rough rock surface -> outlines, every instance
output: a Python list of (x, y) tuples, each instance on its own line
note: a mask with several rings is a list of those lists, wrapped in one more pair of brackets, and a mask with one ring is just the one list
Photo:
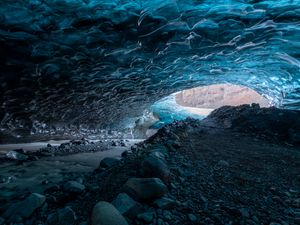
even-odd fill
[(10, 151), (6, 154), (7, 158), (20, 161), (24, 161), (28, 159), (28, 156), (25, 155), (19, 152), (15, 151)]
[(168, 183), (170, 179), (171, 173), (170, 175), (170, 171), (164, 160), (158, 157), (152, 155), (155, 155), (155, 153), (151, 155), (153, 156), (149, 156), (144, 159), (141, 164), (141, 172), (143, 176), (148, 177), (157, 177), (164, 181), (166, 183)]
[(30, 195), (26, 198), (26, 199), (20, 202), (13, 204), (7, 209), (3, 215), (4, 218), (8, 219), (8, 221), (14, 221), (15, 219), (19, 219), (16, 217), (26, 218), (30, 217), (33, 213), (33, 212), (44, 204), (46, 200), (46, 197), (40, 194), (34, 193)]
[(100, 162), (100, 167), (104, 168), (108, 168), (116, 165), (119, 163), (120, 163), (120, 159), (109, 157), (105, 158)]
[(107, 202), (102, 201), (102, 202), (97, 203), (93, 209), (92, 215), (91, 222), (92, 225), (128, 225), (127, 221), (113, 205)]
[(130, 178), (125, 184), (123, 188), (126, 193), (127, 193), (133, 198), (140, 201), (152, 201), (162, 196), (167, 193), (168, 190), (166, 185), (158, 178)]
[(164, 209), (173, 209), (176, 205), (176, 201), (173, 200), (169, 198), (164, 197), (156, 200), (155, 200), (153, 204), (158, 208), (166, 210)]
[(47, 218), (47, 224), (50, 225), (67, 225), (65, 224), (71, 225), (75, 225), (76, 223), (76, 216), (74, 211), (69, 207), (65, 207), (65, 208), (57, 210), (58, 211), (54, 213), (49, 215)]
[(72, 181), (68, 181), (68, 182), (64, 184), (63, 188), (65, 192), (68, 192), (78, 194), (84, 191), (85, 190), (85, 186), (79, 183), (80, 182)]
[(141, 204), (135, 201), (129, 196), (125, 193), (120, 193), (113, 201), (112, 203), (121, 214), (130, 218), (134, 218), (140, 213), (143, 211), (143, 208)]
[(216, 122), (220, 126), (226, 128), (230, 128), (240, 132), (249, 133), (262, 136), (273, 141), (286, 142), (291, 144), (300, 145), (300, 111), (294, 110), (295, 111), (279, 109), (274, 107), (268, 108), (260, 108), (259, 105), (253, 104), (252, 106), (246, 105), (241, 106), (237, 107), (228, 106), (222, 107), (212, 112), (210, 116), (204, 120), (208, 121), (212, 121)]

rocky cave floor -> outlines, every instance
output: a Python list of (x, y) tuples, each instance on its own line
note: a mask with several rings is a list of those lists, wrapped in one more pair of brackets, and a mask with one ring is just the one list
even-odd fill
[[(23, 193), (3, 197), (6, 190), (1, 189), (0, 224), (53, 224), (70, 225), (75, 224), (110, 225), (143, 224), (163, 225), (204, 224), (267, 224), (277, 225), (300, 224), (300, 112), (273, 108), (263, 109), (256, 105), (246, 106), (236, 107), (223, 107), (215, 111), (204, 121), (189, 119), (165, 126), (149, 139), (133, 146), (122, 153), (122, 157), (109, 157), (102, 160), (98, 168), (91, 172), (81, 172), (65, 174), (64, 180), (57, 183), (41, 180), (46, 187), (43, 193)], [(19, 152), (19, 158), (15, 163), (19, 165), (30, 160), (38, 160), (59, 153), (58, 148), (50, 147), (31, 154)], [(70, 144), (64, 154), (75, 154), (72, 149), (77, 145), (76, 149), (89, 149), (92, 144), (82, 142)], [(1, 182), (5, 183), (3, 176)], [(7, 159), (2, 159), (5, 164)]]

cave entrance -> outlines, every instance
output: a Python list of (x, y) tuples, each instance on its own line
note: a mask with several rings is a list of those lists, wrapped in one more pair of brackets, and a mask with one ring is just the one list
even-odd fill
[(248, 87), (239, 85), (229, 84), (212, 84), (214, 85), (203, 86), (185, 90), (175, 93), (175, 101), (177, 105), (191, 113), (206, 116), (213, 110), (223, 106), (237, 106), (245, 104), (251, 104), (255, 103), (260, 105), (262, 107), (270, 107), (271, 105), (269, 100), (265, 97), (254, 90)]
[(160, 128), (164, 125), (174, 122), (176, 120), (182, 120), (188, 117), (199, 119), (203, 119), (216, 109), (223, 106), (237, 106), (245, 104), (251, 104), (255, 103), (260, 105), (262, 107), (270, 107), (271, 105), (270, 101), (265, 97), (254, 90), (248, 87), (240, 85), (229, 84), (223, 83), (225, 84), (216, 84), (186, 89), (172, 94), (154, 103), (151, 107), (151, 112), (143, 116), (137, 120), (134, 129), (134, 137), (144, 138), (152, 135)]

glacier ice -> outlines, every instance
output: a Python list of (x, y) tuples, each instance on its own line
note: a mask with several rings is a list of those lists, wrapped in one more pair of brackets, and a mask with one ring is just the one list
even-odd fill
[(272, 99), (276, 106), (300, 110), (300, 0), (279, 0), (275, 1), (255, 0), (120, 0), (1, 0), (0, 5), (0, 104), (0, 131), (4, 138), (8, 136), (15, 137), (33, 135), (71, 135), (85, 131), (95, 133), (108, 129), (117, 130), (124, 128), (124, 121), (133, 121), (158, 100), (180, 90), (205, 85), (228, 82), (247, 86)]

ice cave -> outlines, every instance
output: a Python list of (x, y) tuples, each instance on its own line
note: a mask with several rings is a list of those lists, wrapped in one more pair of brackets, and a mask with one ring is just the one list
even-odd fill
[(106, 136), (108, 130), (117, 136), (127, 135), (136, 120), (148, 111), (155, 102), (175, 92), (194, 87), (222, 83), (231, 83), (248, 87), (269, 98), (276, 106), (291, 109), (299, 109), (300, 68), (299, 57), (299, 0), (261, 1), (240, 1), (152, 0), (50, 0), (35, 0), (13, 1), (5, 0), (0, 3), (0, 19), (1, 73), (0, 114), (1, 142), (19, 142), (18, 138), (49, 135), (70, 136), (85, 134)]
[(0, 215), (0, 225), (139, 225), (240, 224), (295, 225), (300, 223), (300, 22), (300, 0), (18, 0), (0, 0)]

